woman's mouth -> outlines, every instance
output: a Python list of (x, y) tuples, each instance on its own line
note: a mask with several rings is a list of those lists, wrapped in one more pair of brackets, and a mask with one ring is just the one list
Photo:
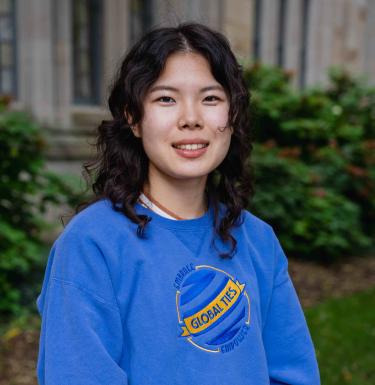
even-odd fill
[(172, 145), (174, 147), (178, 149), (189, 150), (197, 150), (208, 146), (208, 144), (204, 144), (203, 143), (199, 144), (188, 144)]
[(185, 158), (195, 158), (199, 157), (205, 153), (209, 144), (207, 143), (192, 143), (190, 144), (173, 144), (172, 147), (176, 149), (177, 154)]

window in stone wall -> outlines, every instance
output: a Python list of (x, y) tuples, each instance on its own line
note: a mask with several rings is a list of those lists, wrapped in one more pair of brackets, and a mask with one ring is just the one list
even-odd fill
[(73, 94), (74, 103), (79, 104), (88, 104), (93, 105), (100, 104), (101, 96), (102, 62), (102, 18), (103, 14), (102, 9), (102, 0), (72, 0), (73, 42), (72, 41), (73, 52)]
[(262, 0), (255, 0), (254, 3), (254, 9), (253, 16), (254, 14), (253, 23), (253, 39), (252, 44), (253, 57), (256, 61), (261, 59), (261, 28), (262, 22), (261, 24), (262, 16)]
[(286, 35), (286, 23), (288, 0), (279, 0), (278, 19), (278, 24), (277, 47), (277, 56), (276, 54), (277, 62), (278, 67), (284, 67), (285, 63), (285, 57)]
[(130, 30), (130, 44), (132, 44), (139, 39), (139, 37), (149, 29), (152, 25), (152, 0), (130, 0), (129, 24)]
[(17, 93), (16, 47), (15, 8), (16, 5), (14, 0), (0, 0), (0, 94), (16, 97)]
[(300, 88), (304, 88), (306, 84), (307, 64), (308, 40), (309, 22), (310, 0), (302, 0), (301, 21), (301, 32), (302, 30), (301, 38), (300, 59), (299, 82)]

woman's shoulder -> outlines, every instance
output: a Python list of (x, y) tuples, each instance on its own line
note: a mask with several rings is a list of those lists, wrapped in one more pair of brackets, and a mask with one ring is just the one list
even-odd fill
[[(242, 208), (237, 221), (240, 227), (250, 228), (257, 231), (266, 232), (272, 231), (272, 226), (264, 220), (252, 213), (250, 209)], [(219, 206), (220, 219), (224, 216), (228, 209), (226, 204), (220, 201)]]
[(275, 233), (273, 228), (271, 224), (256, 215), (247, 209), (242, 209), (242, 222), (241, 226), (243, 230), (247, 236), (258, 241), (263, 241), (268, 242), (271, 240), (273, 241), (275, 237)]
[(73, 216), (69, 222), (64, 228), (59, 238), (74, 236), (96, 238), (102, 236), (116, 233), (119, 230), (123, 231), (129, 228), (131, 221), (122, 213), (114, 210), (112, 203), (109, 199), (103, 198), (91, 204)]
[(111, 272), (116, 271), (121, 255), (122, 246), (130, 237), (126, 236), (127, 218), (122, 214), (112, 209), (110, 200), (101, 200), (91, 204), (75, 215), (65, 227), (52, 246), (49, 256), (45, 279), (46, 284), (53, 278), (54, 282), (75, 287), (81, 289), (86, 293), (93, 293), (102, 298), (105, 302), (114, 303), (112, 299)]
[(243, 209), (242, 212), (244, 216), (244, 222), (246, 222), (248, 224), (254, 225), (261, 228), (271, 228), (271, 225), (263, 219), (251, 212), (251, 210), (247, 209)]
[(50, 252), (54, 255), (54, 269), (59, 272), (58, 276), (68, 277), (75, 276), (75, 272), (71, 271), (72, 267), (90, 265), (100, 266), (101, 260), (106, 260), (108, 264), (116, 262), (121, 250), (125, 244), (130, 244), (136, 236), (136, 231), (131, 231), (131, 226), (137, 227), (121, 212), (115, 211), (112, 207), (111, 201), (107, 199), (102, 199), (91, 204), (75, 215), (65, 227), (55, 241)]
[[(270, 241), (274, 241), (276, 236), (273, 227), (267, 222), (253, 213), (249, 209), (243, 208), (237, 220), (237, 225), (234, 229), (235, 233), (246, 240), (258, 243), (269, 243)], [(227, 206), (220, 201), (220, 216), (224, 215), (227, 208)]]

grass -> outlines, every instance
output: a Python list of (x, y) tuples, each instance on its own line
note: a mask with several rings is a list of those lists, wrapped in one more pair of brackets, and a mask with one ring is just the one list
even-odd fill
[(357, 385), (375, 385), (375, 288), (361, 293), (338, 299), (331, 299), (305, 311), (306, 316), (317, 354), (321, 376), (321, 384), (326, 385), (346, 384)]

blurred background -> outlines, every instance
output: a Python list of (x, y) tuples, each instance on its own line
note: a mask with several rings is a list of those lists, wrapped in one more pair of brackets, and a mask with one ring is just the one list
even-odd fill
[(323, 385), (340, 384), (369, 385), (375, 383), (375, 224), (375, 0), (59, 0), (0, 0), (0, 385), (36, 384), (35, 371), (40, 322), (35, 305), (51, 244), (72, 216), (76, 205), (91, 196), (82, 172), (84, 163), (93, 159), (96, 130), (101, 121), (109, 117), (106, 103), (112, 78), (126, 52), (141, 35), (153, 27), (176, 25), (184, 21), (198, 21), (226, 34), (243, 69), (251, 95), (251, 112), (255, 143), (252, 158), (256, 183), (256, 194), (248, 209), (273, 226), (289, 258), (289, 270), (303, 306), (317, 352)]

